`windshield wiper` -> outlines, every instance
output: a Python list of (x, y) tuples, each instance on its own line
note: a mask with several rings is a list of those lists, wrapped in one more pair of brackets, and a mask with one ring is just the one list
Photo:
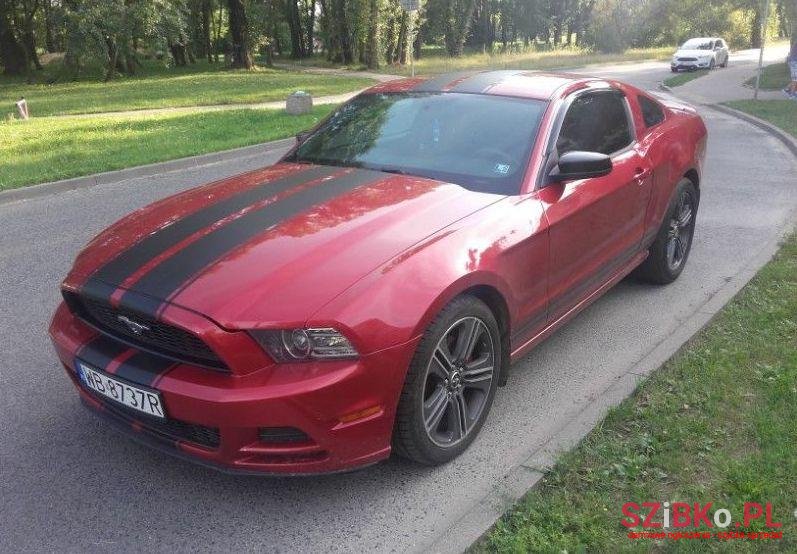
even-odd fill
[(401, 175), (411, 175), (411, 173), (401, 168), (397, 167), (390, 166), (366, 165), (365, 164), (361, 166), (365, 169)]

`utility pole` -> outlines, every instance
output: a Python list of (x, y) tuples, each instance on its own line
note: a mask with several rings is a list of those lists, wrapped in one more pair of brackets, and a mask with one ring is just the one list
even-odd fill
[(758, 100), (758, 98), (763, 62), (764, 49), (766, 41), (766, 35), (770, 0), (764, 0), (764, 7), (761, 32), (761, 46), (759, 55), (758, 68), (756, 76), (754, 95), (754, 100)]

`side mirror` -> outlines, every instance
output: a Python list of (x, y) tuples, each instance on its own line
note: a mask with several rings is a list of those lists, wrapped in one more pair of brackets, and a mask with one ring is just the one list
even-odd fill
[(310, 131), (303, 131), (296, 134), (296, 136), (297, 144), (301, 144), (306, 141), (309, 137), (311, 133)]
[(564, 154), (559, 158), (557, 166), (553, 168), (549, 175), (550, 179), (557, 182), (598, 177), (609, 174), (612, 170), (612, 162), (610, 156), (597, 152), (571, 151)]

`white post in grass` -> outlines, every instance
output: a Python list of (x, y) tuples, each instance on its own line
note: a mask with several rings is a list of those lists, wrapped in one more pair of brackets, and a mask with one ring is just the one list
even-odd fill
[(21, 119), (25, 120), (29, 119), (29, 115), (27, 103), (23, 96), (19, 101), (16, 102), (17, 111)]
[(769, 6), (770, 0), (764, 0), (764, 10), (761, 27), (761, 46), (759, 56), (758, 66), (755, 85), (754, 96), (754, 100), (758, 99), (761, 75), (762, 71), (764, 50), (766, 39), (767, 24), (768, 20)]

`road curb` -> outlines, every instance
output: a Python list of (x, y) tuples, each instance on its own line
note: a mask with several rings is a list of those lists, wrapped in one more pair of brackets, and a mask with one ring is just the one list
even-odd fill
[(723, 104), (702, 104), (708, 108), (741, 119), (765, 131), (774, 136), (784, 144), (792, 153), (797, 158), (797, 140), (779, 128), (768, 122), (745, 112), (735, 109)]
[(178, 159), (69, 179), (34, 185), (6, 191), (0, 191), (0, 205), (47, 196), (53, 194), (104, 185), (116, 184), (130, 179), (151, 176), (169, 172), (204, 166), (222, 162), (251, 157), (291, 146), (295, 139), (289, 138), (234, 149)]
[[(605, 416), (609, 410), (633, 395), (638, 386), (693, 340), (695, 336), (710, 323), (724, 307), (758, 272), (777, 252), (784, 237), (794, 230), (797, 211), (793, 211), (782, 235), (762, 245), (758, 254), (686, 318), (678, 323), (675, 329), (622, 374), (610, 383), (591, 401), (572, 417), (562, 422), (546, 442), (530, 451), (525, 460), (513, 468), (485, 495), (477, 501), (448, 528), (430, 541), (422, 551), (437, 553), (462, 553), (486, 536), (503, 514), (535, 487), (555, 464), (559, 455), (577, 446)], [(775, 136), (797, 157), (797, 141), (769, 123), (729, 107), (720, 105), (703, 105), (719, 112), (739, 118)]]

